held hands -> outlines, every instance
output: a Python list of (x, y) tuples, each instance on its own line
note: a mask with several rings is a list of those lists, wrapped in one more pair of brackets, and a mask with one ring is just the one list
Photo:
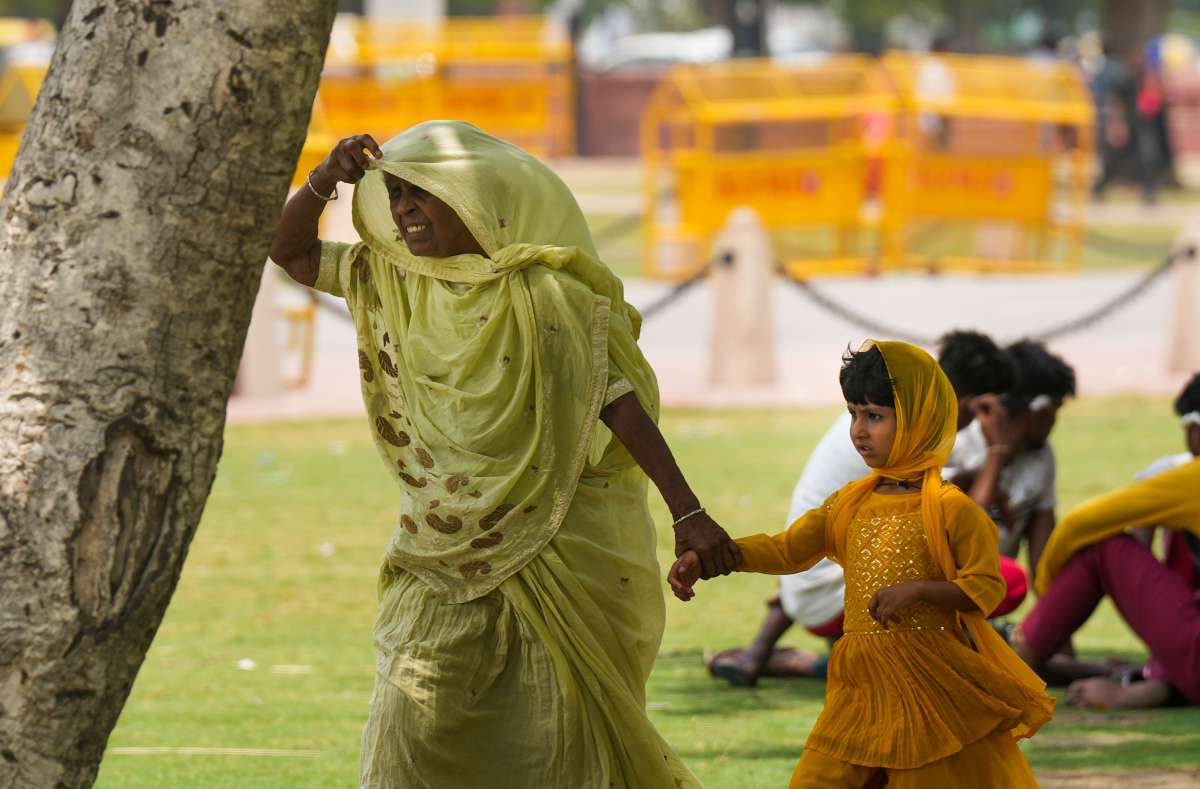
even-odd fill
[(691, 551), (695, 553), (698, 564), (699, 577), (706, 580), (721, 575), (726, 575), (736, 570), (741, 560), (740, 550), (723, 528), (718, 525), (707, 513), (701, 511), (685, 519), (675, 526), (675, 548), (676, 556), (682, 559), (685, 553)]
[(693, 598), (695, 594), (693, 588), (701, 576), (701, 568), (699, 556), (695, 551), (689, 550), (679, 556), (668, 572), (668, 582), (675, 596), (681, 601), (686, 602)]
[(356, 183), (363, 177), (368, 160), (367, 150), (376, 158), (382, 158), (382, 153), (376, 141), (368, 134), (361, 134), (341, 139), (314, 171), (314, 175), (321, 177), (322, 185), (334, 186), (337, 182)]
[(879, 589), (868, 604), (868, 612), (880, 625), (886, 629), (890, 623), (898, 618), (899, 611), (922, 599), (922, 581), (911, 581)]

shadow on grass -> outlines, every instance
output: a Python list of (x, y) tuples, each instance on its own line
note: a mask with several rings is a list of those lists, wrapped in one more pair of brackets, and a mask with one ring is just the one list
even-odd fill
[(825, 685), (824, 680), (806, 679), (781, 679), (763, 678), (755, 688), (735, 687), (725, 681), (712, 678), (704, 668), (700, 652), (677, 654), (666, 660), (660, 658), (650, 684), (650, 705), (662, 715), (674, 717), (711, 716), (720, 717), (771, 711), (794, 712), (801, 717), (813, 717), (823, 704)]
[(1071, 738), (1061, 743), (1034, 741), (1025, 751), (1035, 767), (1054, 769), (1093, 769), (1100, 765), (1127, 768), (1178, 768), (1195, 767), (1200, 761), (1200, 735), (1172, 737), (1157, 735), (1118, 742), (1103, 738), (1091, 745), (1086, 744), (1086, 739)]
[[(707, 675), (700, 652), (681, 650), (660, 656), (649, 686), (650, 707), (659, 724), (670, 730), (689, 731), (689, 737), (674, 739), (684, 760), (753, 761), (776, 762), (780, 769), (799, 758), (804, 741), (823, 705), (825, 683), (818, 680), (764, 678), (756, 688), (737, 688)], [(1059, 700), (1054, 721), (1022, 747), (1035, 770), (1102, 771), (1195, 768), (1200, 765), (1200, 707), (1110, 712), (1079, 709), (1067, 705), (1061, 689), (1054, 691)]]
[(804, 746), (798, 744), (792, 745), (782, 742), (775, 746), (719, 748), (700, 748), (684, 746), (676, 749), (676, 753), (687, 763), (691, 760), (707, 760), (714, 759), (737, 760), (744, 759), (754, 761), (781, 760), (790, 763), (798, 762)]

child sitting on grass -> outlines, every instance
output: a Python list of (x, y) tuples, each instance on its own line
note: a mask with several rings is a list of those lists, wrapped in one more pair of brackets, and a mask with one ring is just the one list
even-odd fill
[[(870, 341), (844, 357), (839, 380), (852, 417), (849, 437), (873, 472), (842, 488), (775, 537), (762, 534), (740, 539), (741, 571), (780, 574), (799, 572), (826, 555), (843, 565), (845, 573), (845, 634), (831, 654), (824, 710), (813, 729), (791, 779), (790, 788), (844, 786), (1015, 788), (1038, 785), (1015, 741), (1031, 735), (1051, 717), (1054, 703), (1035, 674), (1014, 654), (984, 619), (1006, 593), (999, 571), (997, 529), (985, 513), (964, 493), (939, 477), (955, 437), (957, 405), (953, 389), (935, 360), (922, 350), (906, 343)], [(701, 572), (697, 555), (685, 551), (672, 566), (667, 579), (679, 600), (691, 600)]]

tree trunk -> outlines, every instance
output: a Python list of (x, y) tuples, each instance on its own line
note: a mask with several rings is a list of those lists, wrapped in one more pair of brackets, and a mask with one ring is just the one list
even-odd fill
[(336, 2), (332, 0), (75, 0), (0, 205), (0, 789), (88, 786), (93, 782), (108, 738), (170, 599), (213, 480), (222, 442), (224, 415), (268, 244), (304, 139)]
[(1104, 0), (1102, 7), (1102, 25), (1106, 46), (1111, 53), (1118, 56), (1125, 56), (1138, 52), (1151, 39), (1165, 32), (1173, 0)]

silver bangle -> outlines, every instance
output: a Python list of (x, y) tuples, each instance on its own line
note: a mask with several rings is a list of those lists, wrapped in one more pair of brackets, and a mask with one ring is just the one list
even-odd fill
[(320, 194), (315, 188), (311, 182), (311, 177), (312, 173), (311, 170), (306, 179), (307, 187), (314, 196), (323, 201), (328, 202), (333, 201), (338, 199), (338, 192), (335, 184), (331, 195), (327, 196)]
[(677, 526), (684, 521), (694, 516), (705, 512), (705, 507), (700, 507), (674, 520), (672, 527), (673, 528)]

